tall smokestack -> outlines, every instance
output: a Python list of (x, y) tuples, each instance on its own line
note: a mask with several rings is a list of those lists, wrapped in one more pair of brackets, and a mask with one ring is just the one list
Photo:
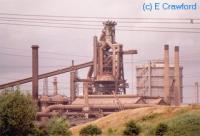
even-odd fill
[(54, 89), (53, 92), (54, 90), (53, 95), (57, 95), (58, 93), (57, 81), (57, 77), (54, 77), (53, 85)]
[(38, 100), (38, 50), (39, 46), (37, 45), (32, 45), (32, 96), (34, 100)]
[(170, 98), (170, 94), (169, 79), (169, 45), (165, 45), (164, 48), (164, 97), (165, 101), (169, 104), (171, 104)]
[(175, 51), (174, 57), (175, 71), (175, 105), (178, 105), (176, 106), (180, 105), (181, 101), (181, 90), (180, 75), (180, 69), (179, 54), (179, 46), (175, 46), (174, 52)]

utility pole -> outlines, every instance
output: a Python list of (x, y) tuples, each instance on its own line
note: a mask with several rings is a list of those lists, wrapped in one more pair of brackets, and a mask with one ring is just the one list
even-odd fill
[(148, 82), (149, 80), (148, 85), (148, 90), (149, 96), (152, 96), (152, 92), (151, 87), (152, 86), (151, 83), (151, 59), (149, 62), (148, 75)]
[(195, 82), (195, 101), (197, 105), (199, 102), (199, 86), (198, 82)]
[(134, 73), (133, 72), (134, 66), (133, 62), (134, 64), (133, 59), (133, 53), (131, 56), (131, 68), (132, 74), (131, 72), (132, 80), (132, 84), (131, 82), (132, 85), (131, 86), (133, 94), (134, 94), (133, 89), (134, 91), (133, 87), (134, 89), (134, 82), (133, 84), (134, 80), (133, 82)]

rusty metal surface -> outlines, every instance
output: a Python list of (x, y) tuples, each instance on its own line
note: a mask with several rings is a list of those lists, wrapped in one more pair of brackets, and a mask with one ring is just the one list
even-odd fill
[[(102, 23), (104, 26), (101, 34), (99, 39), (98, 40), (96, 36), (94, 36), (93, 41), (93, 69), (90, 69), (89, 74), (87, 75), (93, 75), (93, 81), (92, 83), (88, 83), (88, 89), (87, 87), (83, 88), (85, 89), (92, 94), (108, 94), (112, 95), (113, 93), (111, 92), (115, 91), (118, 94), (125, 94), (127, 85), (126, 81), (124, 77), (123, 59), (123, 55), (136, 54), (137, 54), (137, 50), (130, 50), (124, 51), (123, 49), (123, 45), (118, 43), (117, 42), (115, 38), (115, 27), (117, 23), (113, 21), (106, 21)], [(90, 78), (92, 76), (87, 76)]]
[(136, 50), (129, 50), (121, 52), (125, 55), (136, 54), (138, 54), (138, 51)]

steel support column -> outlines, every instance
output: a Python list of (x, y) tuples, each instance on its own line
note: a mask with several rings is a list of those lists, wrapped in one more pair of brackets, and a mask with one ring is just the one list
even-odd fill
[(98, 64), (97, 57), (98, 59), (97, 48), (98, 41), (97, 40), (97, 36), (94, 36), (93, 41), (93, 63), (94, 77), (96, 78), (98, 69), (97, 62)]

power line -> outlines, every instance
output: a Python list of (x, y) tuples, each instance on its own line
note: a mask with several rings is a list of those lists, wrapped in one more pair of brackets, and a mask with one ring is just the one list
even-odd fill
[[(16, 20), (10, 19), (12, 20), (8, 19), (0, 19), (0, 21), (15, 22), (30, 23), (49, 24), (65, 25), (80, 26), (93, 26), (91, 27), (96, 26), (100, 26), (102, 25), (88, 24), (83, 24), (77, 23), (79, 24), (75, 23), (60, 23), (50, 22), (46, 21), (48, 22), (40, 21), (28, 21), (20, 20)], [(196, 28), (192, 27), (188, 28), (180, 27), (162, 27), (146, 26), (124, 26), (118, 25), (117, 28), (121, 28), (119, 27), (126, 28), (138, 28), (142, 29), (140, 28), (156, 29), (182, 29), (191, 30), (189, 29), (199, 30), (200, 28)], [(98, 28), (96, 29), (100, 29), (102, 28)]]
[(66, 25), (73, 25), (78, 26), (76, 25), (85, 26), (100, 26), (102, 25), (89, 24), (85, 24), (81, 23), (83, 24), (77, 23), (79, 24), (75, 23), (67, 23), (69, 22), (61, 23), (52, 22), (44, 21), (46, 22), (42, 21), (29, 21), (23, 20), (9, 19), (0, 19), (0, 21), (9, 21), (7, 22), (11, 21), (11, 22), (13, 21), (17, 22), (32, 23), (40, 23), (51, 24)]
[(12, 23), (0, 23), (1, 24), (10, 25), (23, 26), (31, 26), (44, 27), (57, 28), (66, 28), (77, 29), (81, 30), (80, 29), (95, 30), (99, 30), (101, 28), (88, 28), (84, 27), (86, 28), (82, 27), (77, 27), (63, 26), (58, 26), (44, 25), (40, 25), (30, 24), (26, 24)]
[(49, 51), (41, 51), (42, 53), (53, 54), (65, 56), (72, 56), (81, 57), (88, 58), (92, 58), (92, 56), (79, 55), (75, 54), (68, 54), (60, 53)]
[[(91, 58), (92, 56), (79, 55), (75, 54), (63, 53), (54, 52), (50, 51), (39, 50), (39, 52), (47, 54), (53, 54), (63, 56), (73, 56), (80, 57)], [(21, 51), (25, 51), (26, 52), (31, 50), (26, 49), (12, 48), (8, 47), (0, 46), (1, 49), (17, 50)]]
[(192, 27), (187, 28), (189, 27), (161, 27), (147, 26), (140, 26), (142, 27), (134, 26), (116, 26), (119, 27), (128, 27), (132, 28), (130, 27), (137, 28), (143, 28), (156, 29), (185, 29), (187, 30), (192, 29), (196, 29), (194, 30), (200, 29), (200, 28)]
[(168, 21), (161, 21), (163, 22), (159, 21), (151, 21), (147, 22), (141, 21), (118, 21), (119, 23), (132, 24), (137, 23), (146, 24), (144, 23), (149, 24), (198, 24), (200, 23), (196, 22), (191, 23), (190, 21), (188, 22), (172, 21), (174, 22)]
[(18, 54), (14, 54), (8, 53), (0, 52), (0, 55), (7, 55), (12, 56), (25, 57), (25, 58), (28, 57), (33, 57), (31, 56)]
[[(14, 56), (21, 57), (30, 58), (33, 56), (18, 54), (10, 53), (0, 52), (0, 55), (2, 55)], [(40, 56), (41, 59), (49, 59), (60, 60), (67, 61), (65, 60), (70, 60), (70, 63), (72, 59), (73, 61), (73, 59), (64, 58), (60, 58), (48, 57)], [(148, 59), (139, 59), (141, 60), (132, 61), (134, 62), (128, 61), (124, 61), (124, 63), (128, 63), (133, 64), (131, 63), (145, 62), (150, 60)], [(192, 59), (185, 59), (188, 61), (194, 60)], [(79, 57), (81, 56), (77, 56), (75, 57)], [(182, 60), (184, 60), (183, 58)]]
[[(19, 54), (9, 53), (0, 52), (0, 55), (5, 55), (14, 56), (23, 57), (27, 57), (31, 58), (33, 56), (23, 55)], [(60, 58), (46, 57), (42, 57), (42, 56), (39, 58), (49, 59), (62, 60), (66, 61), (67, 60), (64, 58)], [(138, 60), (133, 62), (134, 63), (140, 62), (149, 61), (148, 59), (143, 59), (145, 60)], [(123, 63), (132, 63), (132, 62), (126, 61)], [(69, 60), (71, 61), (73, 59), (66, 59)]]
[[(42, 27), (57, 28), (64, 28), (77, 29), (82, 30), (80, 29), (91, 30), (100, 30), (100, 28), (94, 28), (80, 27), (64, 26), (57, 26), (47, 25), (43, 25), (27, 24), (11, 23), (0, 23), (0, 24), (9, 25), (24, 26), (31, 26)], [(175, 31), (159, 30), (152, 30), (142, 29), (138, 29), (132, 30), (134, 29), (130, 30), (132, 29), (117, 29), (115, 30), (124, 31), (128, 31), (143, 32), (156, 32), (169, 33), (167, 32), (172, 33), (200, 33), (200, 31)]]
[(40, 20), (51, 21), (60, 21), (58, 22), (62, 21), (63, 23), (63, 21), (72, 22), (97, 22), (102, 23), (103, 21), (104, 20), (99, 21), (101, 20), (82, 20), (78, 19), (80, 20), (74, 19), (76, 20), (72, 19), (59, 19), (45, 18), (31, 18), (17, 17), (0, 17), (0, 19), (12, 19), (16, 20), (14, 19), (27, 20), (37, 20), (42, 21)]
[[(39, 52), (47, 54), (53, 54), (62, 56), (79, 57), (88, 58), (92, 58), (92, 56), (80, 55), (75, 54), (61, 53), (49, 51), (42, 50), (42, 51), (40, 50)], [(31, 50), (20, 49), (18, 48), (12, 48), (1, 46), (0, 45), (0, 49), (5, 49), (14, 50), (24, 51), (26, 52)], [(33, 56), (28, 56), (19, 54), (15, 54), (11, 53), (13, 54), (2, 52), (0, 52), (1, 54), (6, 55), (16, 56), (27, 57), (31, 57)], [(181, 59), (180, 62), (183, 63), (184, 61), (184, 65), (186, 62), (196, 61), (200, 61), (200, 60), (196, 60), (192, 58), (183, 58), (185, 59)], [(146, 62), (151, 60), (149, 59), (142, 59), (138, 60), (137, 58), (137, 60), (133, 62), (133, 63)], [(125, 63), (129, 64), (128, 63), (132, 64), (132, 62), (132, 61), (128, 59), (124, 59), (128, 61), (123, 62)], [(66, 58), (55, 58), (53, 59), (58, 59), (66, 61)], [(155, 59), (157, 60), (162, 60), (162, 58), (157, 58), (159, 59)], [(51, 57), (41, 57), (44, 58), (53, 58)], [(70, 61), (72, 60), (74, 59), (70, 59)], [(150, 59), (153, 60), (154, 60), (154, 59)], [(173, 59), (172, 57), (171, 59)]]
[[(24, 55), (18, 54), (8, 53), (0, 52), (0, 55), (5, 55), (14, 56), (27, 58), (31, 58), (33, 56)], [(67, 61), (65, 60), (70, 60), (70, 61), (73, 59), (62, 58), (58, 58), (48, 57), (44, 57), (42, 56), (39, 58), (44, 59), (49, 59), (60, 60)]]
[[(79, 19), (64, 19), (48, 18), (35, 18), (19, 17), (9, 17), (3, 16), (3, 17), (1, 16), (0, 18), (3, 19), (7, 19), (22, 20), (37, 20), (42, 21), (40, 20), (45, 21), (59, 21), (60, 23), (60, 21), (64, 22), (62, 21), (69, 22), (91, 22), (89, 23), (94, 22), (92, 23), (96, 22), (95, 23), (99, 22), (97, 23), (101, 23), (105, 20), (87, 20), (83, 19), (85, 20)], [(194, 22), (194, 19), (192, 19), (193, 21), (191, 22), (191, 19), (190, 19), (183, 21), (184, 20), (180, 21), (176, 21), (178, 20), (172, 21), (173, 20), (166, 21), (166, 19), (163, 21), (143, 21), (145, 20), (141, 21), (118, 21), (118, 23), (123, 23), (127, 24), (128, 22), (128, 24), (133, 23), (154, 23), (158, 24), (157, 23), (167, 24), (171, 23), (169, 24), (199, 24), (198, 22)]]
[[(61, 55), (61, 56), (70, 56), (71, 57), (71, 56), (75, 56), (76, 57), (92, 58), (92, 56), (86, 56), (86, 55), (68, 54), (68, 53), (58, 53), (59, 52), (45, 51), (45, 50), (41, 50), (38, 52), (45, 53), (45, 54), (55, 54), (55, 55)], [(19, 51), (24, 51), (27, 52), (27, 51), (31, 51), (27, 49), (27, 50), (26, 49), (19, 49), (19, 48), (10, 48), (10, 47), (0, 46), (0, 49), (19, 50)], [(194, 61), (200, 61), (200, 60), (196, 60), (192, 58), (189, 58), (188, 57), (180, 60), (180, 61), (185, 63), (186, 61), (190, 61), (191, 62), (192, 60), (194, 60)], [(150, 61), (150, 59), (141, 59), (139, 60), (137, 59), (137, 61), (134, 61), (134, 63), (137, 63), (138, 62)], [(24, 57), (25, 56), (25, 57), (32, 57), (32, 56), (25, 56), (25, 55), (21, 55), (21, 54), (19, 55), (19, 54), (14, 54), (12, 53), (13, 55), (20, 56)], [(125, 59), (125, 60), (129, 60), (129, 61), (126, 61), (125, 63), (132, 63), (132, 61), (128, 59)], [(7, 53), (3, 52), (4, 53), (0, 52), (1, 53), (5, 55), (10, 55), (10, 53), (7, 54)], [(65, 58), (55, 58), (55, 59), (63, 59), (63, 60), (66, 60)], [(157, 59), (155, 59), (155, 60), (162, 60), (162, 58), (157, 58)], [(52, 58), (52, 57), (45, 57), (45, 58)], [(151, 59), (151, 60), (154, 60), (154, 59)], [(173, 59), (173, 58), (170, 58)]]
[(144, 30), (135, 29), (137, 30), (125, 29), (117, 29), (115, 30), (124, 31), (131, 31), (144, 32), (156, 32), (169, 33), (169, 32), (172, 33), (200, 33), (200, 31), (175, 31), (161, 30), (150, 30), (142, 29)]
[(19, 16), (34, 17), (46, 17), (61, 18), (83, 18), (98, 19), (121, 19), (128, 20), (132, 19), (131, 20), (135, 19), (140, 20), (200, 20), (200, 19), (194, 18), (140, 18), (124, 17), (105, 17), (89, 16), (74, 16), (58, 15), (52, 15), (36, 14), (27, 14), (11, 13), (0, 13), (0, 15), (7, 16)]

